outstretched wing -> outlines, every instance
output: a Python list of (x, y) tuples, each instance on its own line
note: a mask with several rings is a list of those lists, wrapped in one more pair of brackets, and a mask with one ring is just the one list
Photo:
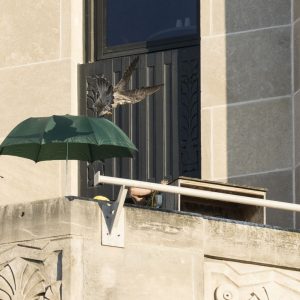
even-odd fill
[(149, 96), (158, 91), (163, 84), (159, 84), (161, 85), (157, 85), (149, 87), (143, 87), (138, 89), (132, 90), (125, 90), (119, 91), (114, 93), (114, 102), (113, 107), (124, 104), (129, 103), (133, 104), (139, 102), (148, 96)]
[(136, 57), (131, 63), (124, 73), (121, 79), (114, 87), (114, 91), (119, 91), (124, 90), (126, 85), (127, 85), (134, 70), (135, 69), (139, 59), (139, 57)]

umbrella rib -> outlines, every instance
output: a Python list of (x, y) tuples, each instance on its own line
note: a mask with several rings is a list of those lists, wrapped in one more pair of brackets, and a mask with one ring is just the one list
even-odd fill
[(92, 163), (94, 161), (93, 158), (92, 148), (90, 143), (88, 144), (90, 156), (91, 159), (90, 160)]
[(49, 121), (49, 120), (48, 118), (47, 122), (45, 122), (43, 130), (41, 136), (40, 134), (41, 139), (39, 145), (38, 143), (39, 147), (35, 161), (37, 163), (39, 160), (39, 158), (42, 146), (42, 143), (44, 139), (45, 130), (48, 125)]
[(39, 157), (41, 150), (42, 144), (40, 144), (42, 143), (38, 144), (39, 148), (36, 156), (35, 162), (37, 163), (39, 161)]
[(49, 117), (47, 121), (48, 122), (45, 122), (43, 130), (41, 135), (40, 136), (41, 138), (40, 143), (41, 145), (43, 140), (44, 141), (45, 130), (47, 127), (49, 123)]
[(97, 135), (95, 133), (94, 127), (90, 120), (89, 120), (88, 124), (89, 124), (91, 132), (92, 132), (95, 140), (96, 141), (96, 145), (99, 145), (99, 141)]
[[(90, 127), (91, 132), (93, 132), (93, 136), (94, 136), (96, 143), (97, 146), (99, 146), (99, 142), (94, 130), (93, 124), (89, 121), (88, 123)], [(89, 149), (91, 160), (89, 161), (93, 162), (94, 160), (92, 149), (92, 147), (90, 143), (88, 145), (89, 147)]]

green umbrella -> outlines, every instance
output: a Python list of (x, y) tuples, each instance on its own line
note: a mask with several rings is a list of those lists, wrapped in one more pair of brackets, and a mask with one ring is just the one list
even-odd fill
[(79, 160), (91, 162), (116, 157), (133, 157), (133, 152), (138, 150), (121, 129), (107, 119), (82, 116), (63, 115), (63, 116), (54, 115), (49, 117), (31, 118), (25, 120), (16, 126), (5, 139), (0, 146), (0, 155), (9, 155), (22, 157), (30, 159), (36, 162), (50, 160)]

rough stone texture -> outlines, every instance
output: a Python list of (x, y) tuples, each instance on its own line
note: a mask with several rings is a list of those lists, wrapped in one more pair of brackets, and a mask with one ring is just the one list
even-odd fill
[(248, 226), (245, 224), (236, 224), (228, 222), (217, 221), (212, 220), (205, 223), (205, 233), (209, 238), (206, 240), (204, 253), (210, 256), (248, 262), (260, 263), (265, 265), (284, 266), (292, 268), (299, 268), (299, 258), (293, 255), (298, 251), (299, 241), (296, 237), (299, 233), (278, 230), (254, 226)]
[[(193, 252), (203, 248), (203, 240), (198, 238), (203, 235), (203, 220), (197, 217), (183, 215), (171, 214), (163, 212), (138, 210), (130, 208), (127, 208), (127, 223), (126, 234), (131, 232), (130, 238), (126, 240), (126, 245), (130, 245), (133, 246), (140, 243), (144, 245), (148, 244), (157, 246), (174, 248), (174, 250), (187, 251)], [(147, 217), (145, 220), (145, 213)], [(156, 233), (153, 235), (149, 233)]]
[[(83, 299), (83, 266), (81, 258), (83, 246), (82, 245), (82, 239), (77, 239), (70, 236), (55, 238), (40, 239), (28, 241), (21, 241), (8, 244), (2, 244), (0, 247), (0, 295), (2, 299), (46, 299), (53, 300), (70, 299), (79, 300)], [(36, 298), (42, 296), (44, 298)]]
[[(0, 80), (2, 83), (0, 87), (0, 110), (4, 112), (0, 132), (1, 141), (18, 123), (30, 117), (37, 117), (46, 116), (54, 114), (64, 114), (70, 112), (70, 105), (69, 101), (71, 96), (70, 60), (65, 60), (49, 63), (38, 64), (16, 68), (0, 69)], [(63, 165), (59, 162), (50, 162), (35, 164), (31, 161), (19, 158), (7, 156), (0, 156), (0, 173), (3, 177), (0, 182), (0, 203), (5, 203), (28, 201), (52, 197), (57, 197), (63, 195), (65, 187), (64, 177), (65, 162)], [(18, 188), (14, 188), (17, 184)]]
[[(258, 0), (251, 1), (245, 0), (229, 0), (225, 1), (221, 0), (201, 0), (201, 36), (232, 33), (237, 32), (282, 25), (291, 24), (291, 4), (290, 0), (285, 1), (277, 0), (268, 0), (264, 1)], [(295, 10), (295, 19), (300, 15), (298, 0), (295, 0), (294, 8)]]
[(202, 178), (208, 179), (212, 179), (213, 178), (212, 169), (213, 158), (212, 149), (211, 144), (212, 146), (213, 136), (211, 133), (212, 127), (212, 125), (213, 127), (211, 115), (212, 116), (211, 110), (202, 110), (201, 113), (201, 121), (202, 131), (201, 140), (202, 150), (203, 148), (201, 155), (202, 160), (201, 161), (201, 174)]
[[(203, 266), (203, 254), (200, 250), (196, 253), (186, 251), (167, 247), (160, 245), (156, 246), (154, 243), (126, 245), (124, 250), (117, 249), (98, 246), (92, 241), (86, 241), (84, 245), (85, 284), (84, 288), (85, 292), (85, 299), (117, 299), (115, 300), (131, 299), (135, 300), (142, 299), (201, 299), (201, 270)], [(157, 232), (147, 231), (149, 236), (155, 236)], [(175, 246), (178, 240), (172, 242)], [(168, 237), (168, 232), (164, 234)], [(131, 234), (126, 236), (130, 238)]]
[[(62, 0), (61, 3), (61, 56), (62, 58), (67, 57), (71, 57), (71, 52), (72, 48), (71, 41), (71, 35), (72, 31), (71, 24), (72, 19), (71, 17), (72, 9), (72, 5), (71, 0)], [(74, 0), (73, 3), (74, 5)]]
[[(78, 114), (78, 83), (77, 64), (82, 63), (83, 49), (83, 40), (82, 36), (83, 26), (83, 0), (64, 0), (42, 1), (24, 0), (21, 5), (18, 1), (1, 0), (0, 27), (2, 34), (0, 38), (0, 78), (1, 82), (0, 91), (0, 109), (2, 113), (0, 135), (0, 141), (21, 121), (29, 117), (38, 116), (46, 116), (54, 114)], [(65, 164), (56, 162), (34, 166), (31, 162), (16, 158), (0, 157), (0, 175), (5, 177), (0, 180), (0, 203), (22, 202), (51, 197), (57, 197), (65, 194)], [(78, 194), (77, 163), (72, 163), (67, 186), (70, 186), (69, 193)]]
[(299, 0), (292, 0), (293, 2), (294, 8), (293, 6), (294, 10), (293, 14), (294, 20), (295, 21), (300, 18), (300, 4)]
[(36, 163), (30, 160), (11, 156), (0, 156), (0, 174), (4, 178), (0, 178), (0, 201), (1, 205), (8, 203), (22, 203), (36, 199), (44, 199), (56, 197), (64, 193), (64, 185), (62, 189), (57, 182), (59, 180), (63, 181), (65, 178), (65, 162), (61, 162), (55, 161)]
[(299, 90), (300, 88), (300, 23), (299, 21), (294, 24), (294, 90), (295, 92)]
[(211, 9), (210, 0), (201, 0), (200, 3), (201, 7), (200, 10), (201, 18), (200, 16), (200, 20), (201, 26), (200, 24), (201, 33), (201, 37), (205, 36), (210, 35), (210, 31), (211, 15)]
[(201, 79), (202, 87), (202, 104), (204, 107), (238, 102), (257, 99), (281, 96), (290, 94), (291, 90), (291, 80), (290, 27), (284, 27), (237, 34), (225, 37), (218, 37), (204, 38), (202, 41), (202, 75)]
[[(300, 237), (298, 232), (292, 232), (213, 218), (204, 218), (199, 215), (177, 214), (129, 207), (125, 207), (125, 248), (108, 247), (101, 245), (101, 230), (100, 207), (97, 202), (80, 200), (70, 201), (62, 198), (23, 204), (0, 207), (1, 222), (0, 247), (0, 295), (11, 278), (11, 272), (17, 274), (26, 267), (26, 274), (35, 271), (34, 278), (43, 278), (43, 285), (38, 285), (41, 295), (47, 294), (47, 299), (63, 300), (124, 299), (223, 299), (224, 289), (231, 289), (230, 280), (236, 285), (234, 292), (250, 299), (252, 293), (258, 293), (263, 286), (270, 294), (285, 291), (291, 300), (299, 299), (300, 287), (300, 260), (299, 255)], [(21, 292), (23, 284), (16, 284), (16, 291)]]
[(227, 70), (226, 51), (226, 37), (217, 37), (207, 38), (203, 37), (201, 41), (201, 65), (200, 63), (201, 71), (201, 106), (202, 108), (221, 104), (225, 105), (227, 100), (227, 75), (226, 68)]
[(62, 270), (61, 269), (62, 261), (61, 263), (62, 250), (52, 251), (47, 247), (49, 243), (44, 241), (44, 245), (42, 247), (38, 246), (34, 243), (23, 243), (13, 246), (9, 250), (5, 249), (2, 253), (0, 249), (1, 268), (0, 274), (0, 284), (1, 288), (0, 293), (2, 299), (6, 299), (9, 294), (9, 299), (15, 298), (24, 299), (35, 299), (39, 295), (45, 297), (48, 299), (61, 299), (60, 294)]
[[(300, 274), (296, 271), (285, 270), (236, 262), (230, 261), (225, 261), (213, 259), (206, 259), (204, 264), (205, 282), (205, 292), (204, 299), (212, 299), (210, 295), (214, 294), (216, 300), (226, 299), (226, 295), (232, 295), (231, 299), (287, 299), (294, 300), (299, 299), (300, 293)], [(284, 285), (281, 285), (281, 281), (285, 281)]]
[[(250, 176), (246, 176), (234, 178), (229, 178), (229, 182), (242, 185), (258, 186), (267, 188), (267, 199), (275, 200), (292, 203), (293, 201), (293, 184), (292, 169), (287, 171), (280, 171), (264, 174), (259, 174)], [(276, 210), (267, 208), (266, 220), (267, 224), (281, 226), (284, 228), (293, 228), (293, 212), (286, 211), (280, 210)]]
[(295, 134), (295, 162), (296, 166), (300, 164), (300, 90), (294, 97), (294, 110)]
[(225, 108), (215, 108), (213, 111), (213, 130), (212, 134), (214, 139), (213, 151), (214, 171), (215, 178), (223, 178), (250, 173), (262, 172), (274, 169), (279, 169), (291, 167), (292, 162), (291, 158), (292, 148), (292, 142), (290, 134), (292, 125), (291, 106), (291, 102), (289, 97), (270, 101), (265, 101), (233, 106)]
[[(265, 184), (270, 187), (270, 195), (280, 196), (281, 201), (295, 202), (291, 174), (287, 175), (280, 190), (275, 184), (279, 184), (278, 170), (292, 169), (300, 162), (298, 118), (299, 102), (296, 95), (295, 103), (293, 94), (300, 89), (299, 61), (300, 53), (300, 21), (292, 22), (300, 17), (300, 1), (296, 0), (289, 1), (269, 0), (264, 1), (230, 0), (201, 0), (201, 87), (202, 91), (201, 98), (202, 109), (201, 132), (202, 139), (201, 152), (202, 157), (201, 178), (215, 180), (225, 180), (232, 177), (243, 178), (245, 184), (262, 186)], [(290, 227), (294, 221), (291, 213), (274, 211), (267, 216), (270, 223)], [(265, 178), (261, 173), (270, 173)], [(294, 43), (294, 49), (290, 48)], [(262, 175), (264, 180), (260, 182)]]
[(26, 0), (21, 4), (14, 0), (5, 0), (1, 1), (0, 24), (0, 29), (1, 33), (0, 42), (1, 46), (0, 51), (0, 67), (5, 67), (15, 65), (27, 64), (45, 60), (58, 59), (60, 51), (60, 16), (59, 12), (60, 8), (60, 0), (50, 1), (41, 1), (37, 2), (33, 0)]
[(70, 60), (65, 60), (56, 62), (39, 64), (9, 69), (0, 69), (0, 80), (2, 83), (0, 87), (0, 97), (2, 100), (0, 103), (0, 111), (5, 111), (5, 122), (1, 122), (0, 136), (4, 137), (21, 121), (29, 117), (40, 116), (46, 116), (54, 114), (63, 114), (69, 112), (70, 105), (66, 99), (70, 98)]
[(212, 34), (229, 33), (275, 26), (289, 24), (291, 23), (291, 5), (290, 0), (285, 1), (279, 0), (251, 0), (253, 1), (245, 0), (212, 0)]
[[(298, 165), (295, 169), (295, 195), (296, 201), (294, 201), (298, 204), (300, 204), (300, 165)], [(300, 213), (296, 213), (296, 228), (299, 229), (300, 227)]]
[(77, 236), (85, 236), (85, 238), (96, 238), (100, 236), (101, 228), (99, 204), (91, 201), (78, 200), (73, 202), (63, 198), (56, 198), (58, 199), (36, 201), (28, 203), (2, 206), (0, 210), (1, 220), (0, 243), (11, 243), (16, 241), (31, 240), (52, 237), (52, 238), (71, 234)]

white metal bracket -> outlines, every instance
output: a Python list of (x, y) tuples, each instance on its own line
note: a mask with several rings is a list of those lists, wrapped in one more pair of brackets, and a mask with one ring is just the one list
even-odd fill
[(99, 170), (94, 176), (94, 186), (96, 186), (100, 184), (101, 184), (101, 180), (100, 177), (101, 175)]
[(124, 202), (128, 191), (125, 186), (121, 186), (118, 197), (116, 201), (112, 202), (102, 205), (102, 245), (112, 246), (117, 247), (124, 247), (125, 222)]

